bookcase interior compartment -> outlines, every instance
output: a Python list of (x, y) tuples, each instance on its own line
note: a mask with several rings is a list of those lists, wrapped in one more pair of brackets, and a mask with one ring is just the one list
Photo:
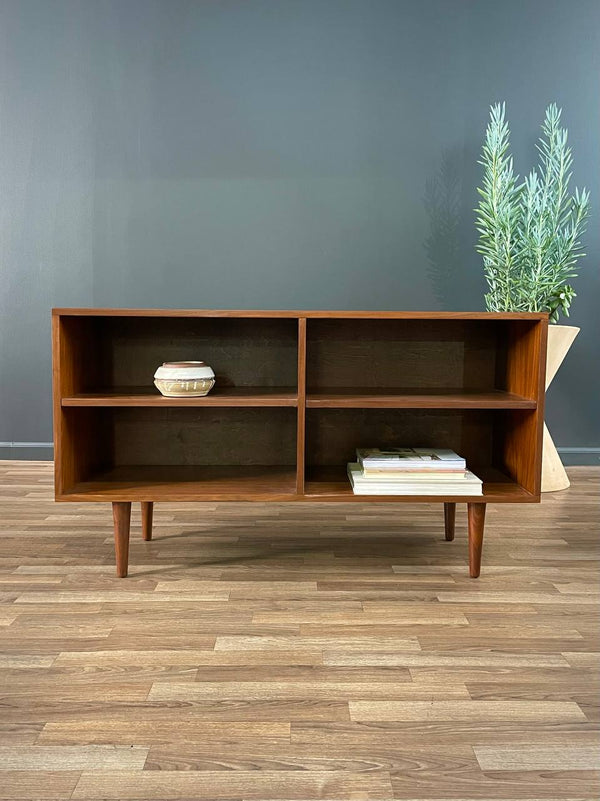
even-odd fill
[(328, 405), (319, 402), (329, 391), (333, 397), (341, 397), (345, 394), (369, 396), (419, 391), (423, 394), (455, 393), (455, 405), (468, 404), (471, 393), (487, 395), (491, 404), (494, 392), (501, 399), (503, 393), (513, 393), (513, 400), (530, 400), (533, 409), (538, 387), (534, 380), (537, 376), (539, 326), (532, 320), (449, 319), (309, 319), (307, 326), (307, 388), (309, 405)]
[(61, 317), (62, 354), (72, 365), (70, 386), (63, 386), (63, 395), (121, 390), (125, 393), (132, 388), (154, 394), (153, 377), (158, 366), (168, 361), (202, 360), (212, 367), (216, 375), (216, 391), (248, 387), (297, 389), (298, 321), (294, 319), (203, 317), (127, 317), (123, 316)]
[[(466, 459), (468, 468), (489, 484), (502, 484), (502, 494), (507, 495), (511, 489), (517, 497), (536, 493), (535, 472), (536, 450), (521, 453), (518, 460), (513, 452), (515, 441), (514, 430), (532, 428), (536, 425), (536, 411), (522, 410), (517, 411), (428, 409), (417, 410), (393, 409), (308, 409), (306, 421), (306, 493), (319, 493), (319, 482), (339, 484), (336, 491), (351, 492), (346, 475), (346, 464), (356, 460), (356, 449), (368, 447), (397, 447), (399, 443), (406, 447), (430, 447), (451, 449)], [(488, 494), (493, 493), (488, 486)]]
[(64, 410), (73, 458), (78, 457), (80, 442), (94, 432), (94, 458), (78, 463), (65, 479), (65, 493), (109, 492), (113, 489), (128, 489), (140, 493), (153, 488), (166, 493), (183, 491), (200, 497), (204, 494), (244, 495), (255, 492), (296, 492), (296, 410), (284, 408), (72, 408)]

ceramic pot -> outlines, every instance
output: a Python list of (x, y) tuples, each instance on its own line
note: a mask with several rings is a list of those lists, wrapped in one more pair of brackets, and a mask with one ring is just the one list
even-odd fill
[[(561, 325), (550, 325), (548, 329), (547, 361), (546, 368), (546, 382), (545, 386), (547, 390), (580, 330), (578, 327)], [(568, 488), (570, 484), (568, 477), (547, 427), (544, 422), (541, 492), (550, 492)]]
[(167, 362), (157, 369), (154, 375), (154, 383), (164, 397), (199, 397), (207, 395), (215, 383), (215, 376), (212, 368), (201, 361), (187, 361), (185, 362)]

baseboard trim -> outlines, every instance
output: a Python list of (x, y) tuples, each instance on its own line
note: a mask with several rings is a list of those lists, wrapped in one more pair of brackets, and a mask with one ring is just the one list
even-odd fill
[(0, 441), (0, 447), (23, 448), (27, 448), (46, 447), (53, 448), (53, 442), (42, 442), (26, 441), (22, 442), (14, 441)]
[(576, 466), (580, 465), (585, 466), (600, 464), (600, 447), (558, 447), (557, 449), (562, 461), (565, 466)]
[(0, 441), (0, 459), (5, 460), (14, 460), (49, 461), (53, 460), (54, 450), (52, 442), (40, 442)]
[(563, 453), (593, 453), (600, 454), (600, 447), (558, 447), (557, 450)]

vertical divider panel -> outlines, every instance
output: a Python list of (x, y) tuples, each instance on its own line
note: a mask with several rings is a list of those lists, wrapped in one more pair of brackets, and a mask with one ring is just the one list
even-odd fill
[(306, 337), (307, 319), (301, 316), (298, 320), (298, 369), (297, 392), (298, 397), (297, 410), (297, 445), (296, 468), (296, 492), (300, 495), (304, 494), (305, 476), (305, 442), (306, 420)]

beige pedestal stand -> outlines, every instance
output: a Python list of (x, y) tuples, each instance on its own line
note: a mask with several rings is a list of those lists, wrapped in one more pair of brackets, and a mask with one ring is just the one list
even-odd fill
[[(547, 390), (581, 328), (572, 326), (550, 325), (548, 331), (546, 382), (545, 386)], [(541, 486), (541, 492), (550, 492), (568, 488), (570, 484), (568, 477), (546, 425), (544, 423), (543, 440), (543, 452)]]

